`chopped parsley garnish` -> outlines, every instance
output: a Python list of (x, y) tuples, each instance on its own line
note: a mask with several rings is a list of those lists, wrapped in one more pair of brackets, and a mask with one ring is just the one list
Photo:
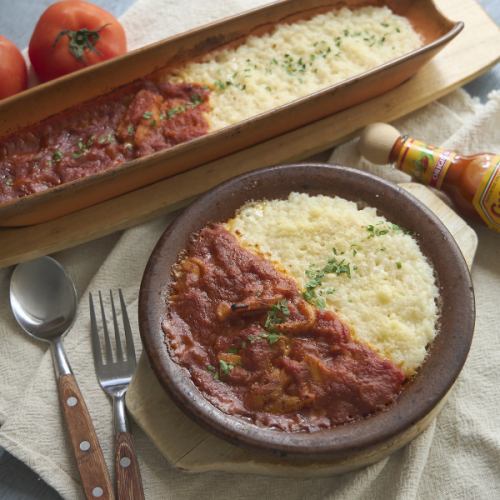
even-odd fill
[(82, 139), (79, 139), (77, 143), (77, 151), (73, 152), (72, 155), (73, 158), (76, 159), (80, 157), (88, 152), (88, 146), (84, 143)]
[(191, 95), (190, 96), (190, 100), (192, 104), (196, 106), (201, 104), (203, 101), (202, 97), (199, 94), (195, 93)]
[(261, 337), (266, 339), (271, 345), (277, 342), (281, 336), (279, 333), (263, 333), (265, 334), (261, 334)]
[(284, 323), (290, 314), (286, 299), (283, 299), (276, 304), (272, 306), (270, 310), (267, 314), (264, 327), (270, 332), (273, 332), (274, 325)]
[(274, 344), (275, 343), (279, 340), (280, 336), (279, 334), (270, 333), (269, 335), (268, 333), (267, 339), (270, 344)]
[(407, 234), (411, 235), (412, 233), (412, 231), (405, 229), (396, 224), (392, 223), (390, 223), (390, 229), (396, 233), (402, 232), (403, 234)]
[(115, 141), (115, 138), (113, 133), (109, 133), (111, 134), (100, 136), (97, 141), (100, 144), (111, 143)]
[(264, 326), (265, 330), (257, 334), (252, 334), (248, 335), (247, 340), (252, 344), (259, 339), (267, 340), (270, 345), (275, 344), (282, 335), (275, 328), (276, 325), (286, 322), (291, 313), (286, 299), (282, 299), (271, 307), (268, 312), (266, 317)]
[(370, 34), (372, 35), (363, 38), (364, 41), (368, 42), (370, 47), (374, 46), (376, 42), (376, 39), (374, 34)]
[(323, 269), (323, 274), (337, 274), (335, 275), (346, 274), (351, 279), (351, 271), (350, 264), (343, 259), (340, 261), (334, 257), (329, 259), (327, 263)]
[(214, 379), (219, 380), (219, 374), (214, 366), (210, 364), (209, 364), (206, 366), (206, 370), (211, 373)]
[(227, 85), (223, 81), (219, 80), (215, 80), (214, 83), (215, 87), (219, 90), (222, 91), (226, 89)]
[(186, 110), (185, 106), (181, 106), (183, 105), (176, 107), (172, 108), (167, 111), (167, 118), (170, 119)]
[(201, 96), (197, 93), (190, 95), (190, 102), (171, 108), (165, 113), (160, 113), (160, 119), (162, 120), (166, 118), (170, 119), (177, 115), (185, 112), (190, 109), (194, 108), (202, 104), (203, 104), (203, 100)]
[(150, 111), (148, 111), (143, 113), (142, 118), (149, 120), (149, 123), (153, 128), (156, 127), (157, 123), (156, 119), (153, 118), (153, 113)]
[(227, 375), (231, 372), (234, 367), (234, 365), (225, 361), (221, 359), (219, 362), (220, 370), (220, 371), (222, 374)]
[(56, 150), (55, 150), (52, 156), (52, 159), (57, 162), (61, 161), (63, 157), (63, 156), (62, 152), (58, 149)]
[(306, 64), (301, 56), (296, 60), (289, 54), (284, 54), (283, 67), (289, 75), (294, 75), (298, 73), (301, 74), (306, 71)]
[(131, 124), (130, 124), (127, 129), (128, 135), (134, 135), (135, 131), (134, 126)]
[(237, 347), (232, 347), (230, 348), (229, 348), (227, 352), (233, 354), (238, 354), (239, 350)]
[(366, 226), (366, 230), (367, 230), (369, 234), (368, 238), (372, 238), (376, 236), (382, 236), (387, 234), (391, 231), (395, 233), (411, 234), (411, 232), (393, 223), (389, 223), (385, 224), (382, 222), (380, 222), (375, 225), (370, 225)]
[(311, 304), (321, 309), (325, 308), (326, 304), (325, 299), (320, 295), (334, 293), (336, 289), (330, 288), (319, 294), (317, 288), (321, 285), (325, 275), (330, 274), (340, 275), (344, 274), (351, 279), (351, 265), (344, 259), (337, 259), (338, 252), (334, 247), (333, 249), (334, 257), (330, 258), (322, 269), (315, 269), (311, 268), (306, 271), (306, 275), (309, 279), (305, 285), (305, 290), (303, 293), (303, 298)]
[(307, 269), (305, 273), (309, 280), (306, 286), (306, 288), (314, 288), (320, 285), (325, 274), (326, 273), (322, 270)]
[(267, 340), (270, 345), (274, 344), (278, 341), (281, 336), (281, 334), (274, 332), (268, 333), (270, 332), (262, 332), (256, 335), (249, 335), (247, 338), (252, 345), (256, 340), (261, 339)]
[(369, 234), (369, 238), (371, 238), (377, 236), (381, 236), (386, 234), (389, 233), (389, 229), (383, 228), (378, 228), (374, 225), (367, 225), (366, 228)]
[(303, 293), (303, 298), (308, 302), (313, 305), (314, 305), (320, 309), (324, 309), (326, 306), (326, 302), (324, 298), (318, 295), (315, 289), (313, 288), (307, 288), (306, 284), (306, 289)]
[(402, 268), (402, 264), (401, 262), (397, 262), (396, 265), (397, 269), (401, 269)]

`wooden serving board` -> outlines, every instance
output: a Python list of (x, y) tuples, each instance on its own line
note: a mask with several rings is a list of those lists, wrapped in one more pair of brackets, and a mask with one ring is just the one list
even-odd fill
[[(257, 451), (250, 450), (233, 445), (206, 431), (183, 413), (164, 391), (151, 369), (145, 354), (143, 352), (133, 380), (127, 393), (126, 404), (131, 415), (171, 464), (180, 469), (191, 472), (220, 471), (274, 475), (301, 475), (308, 476), (341, 473), (382, 459), (422, 432), (439, 412), (445, 402), (445, 398), (425, 417), (391, 442), (370, 453), (362, 464), (347, 459), (342, 461), (304, 464), (292, 464)], [(473, 261), (478, 241), (476, 233), (451, 209), (429, 189), (419, 184), (405, 183), (400, 185), (410, 192), (437, 214), (456, 240), (470, 269)]]
[(409, 113), (439, 98), (475, 78), (495, 64), (500, 58), (500, 32), (497, 26), (474, 0), (436, 0), (437, 5), (443, 13), (451, 19), (465, 21), (465, 30), (455, 39), (414, 77), (399, 87), (381, 96), (298, 129), (178, 175), (80, 211), (49, 222), (27, 227), (0, 229), (0, 267), (6, 266), (71, 247), (138, 224), (187, 204), (192, 198), (230, 177), (261, 167), (300, 160), (347, 140), (366, 124), (376, 121), (391, 121)]

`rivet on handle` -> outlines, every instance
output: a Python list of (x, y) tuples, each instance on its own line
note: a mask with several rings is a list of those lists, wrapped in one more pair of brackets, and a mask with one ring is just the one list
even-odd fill
[(77, 397), (71, 396), (67, 398), (66, 402), (68, 406), (73, 407), (77, 405), (78, 401)]
[(102, 496), (104, 492), (102, 488), (100, 487), (95, 487), (92, 491), (92, 496), (98, 498)]
[(131, 463), (131, 459), (128, 457), (122, 457), (119, 462), (121, 467), (125, 468), (129, 467)]
[(87, 451), (89, 450), (91, 446), (89, 442), (87, 441), (82, 441), (79, 445), (81, 451)]

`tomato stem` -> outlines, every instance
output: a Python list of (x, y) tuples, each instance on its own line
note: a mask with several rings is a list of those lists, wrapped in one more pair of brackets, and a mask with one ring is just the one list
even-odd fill
[(53, 45), (54, 48), (62, 37), (67, 36), (69, 41), (68, 48), (71, 54), (78, 60), (84, 63), (84, 58), (85, 50), (98, 53), (100, 52), (96, 48), (97, 43), (100, 38), (100, 31), (109, 25), (109, 23), (102, 26), (97, 30), (90, 30), (86, 28), (83, 28), (79, 30), (62, 30), (57, 36)]

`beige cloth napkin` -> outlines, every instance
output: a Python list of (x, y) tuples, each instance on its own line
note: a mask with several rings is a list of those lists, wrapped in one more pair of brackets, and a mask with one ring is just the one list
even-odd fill
[[(441, 415), (418, 439), (392, 456), (363, 470), (336, 477), (306, 480), (220, 473), (186, 474), (173, 469), (137, 427), (134, 432), (146, 497), (156, 499), (212, 498), (216, 499), (285, 498), (289, 499), (344, 498), (380, 499), (391, 498), (491, 498), (500, 493), (500, 370), (500, 266), (499, 261), (500, 235), (478, 226), (479, 247), (472, 273), (478, 310), (475, 337), (467, 363)], [(0, 444), (34, 470), (67, 499), (82, 498), (79, 480), (62, 423), (50, 355), (43, 346), (30, 340), (19, 331), (9, 311), (8, 298), (9, 270), (2, 270), (0, 277)], [(112, 425), (110, 403), (96, 382), (91, 354), (87, 292), (121, 287), (124, 291), (139, 350), (137, 319), (137, 294), (143, 270), (153, 246), (168, 223), (175, 216), (171, 215), (120, 233), (55, 255), (66, 267), (75, 280), (81, 298), (78, 318), (65, 343), (74, 370), (94, 421), (108, 464), (112, 465)], [(500, 93), (493, 93), (485, 106), (475, 102), (464, 92), (458, 91), (395, 124), (405, 131), (436, 144), (445, 144), (463, 152), (487, 150), (500, 152)], [(208, 21), (264, 3), (257, 0), (235, 0), (223, 2), (140, 0), (122, 17), (132, 48)], [(398, 182), (402, 174), (383, 167), (374, 167), (359, 159), (352, 141), (337, 148), (332, 157), (332, 161), (370, 170)]]

